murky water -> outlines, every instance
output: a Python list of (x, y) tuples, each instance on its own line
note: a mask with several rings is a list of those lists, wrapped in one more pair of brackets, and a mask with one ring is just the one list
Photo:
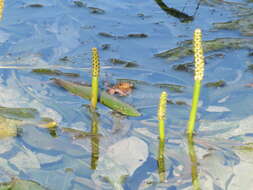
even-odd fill
[[(248, 0), (235, 1), (209, 0), (198, 1), (188, 0), (158, 1), (160, 0), (140, 1), (127, 0), (123, 1), (71, 1), (50, 0), (36, 1), (13, 0), (5, 2), (3, 17), (0, 23), (0, 91), (0, 106), (12, 108), (31, 108), (32, 117), (15, 114), (11, 111), (0, 112), (1, 128), (10, 127), (15, 137), (7, 137), (0, 140), (0, 182), (13, 182), (13, 178), (35, 182), (40, 185), (36, 189), (66, 190), (101, 189), (149, 190), (154, 189), (179, 190), (193, 189), (218, 190), (222, 189), (237, 190), (253, 188), (251, 173), (253, 168), (251, 143), (253, 131), (252, 126), (253, 119), (252, 86), (252, 20), (253, 2)], [(111, 85), (121, 81), (131, 82), (135, 87), (129, 96), (117, 98), (134, 106), (142, 115), (138, 117), (128, 117), (120, 115), (99, 103), (96, 115), (90, 113), (87, 107), (88, 101), (72, 94), (53, 83), (52, 78), (56, 78), (89, 84), (91, 80), (91, 47), (97, 47), (100, 53), (101, 65), (100, 87), (105, 89), (107, 84)], [(203, 40), (211, 44), (205, 53), (206, 61), (205, 73), (197, 118), (197, 126), (194, 145), (188, 142), (185, 133), (191, 104), (193, 80), (192, 66), (193, 56), (184, 53), (183, 48), (188, 48), (195, 27), (203, 30)], [(161, 91), (167, 91), (168, 97), (166, 131), (166, 142), (163, 146), (158, 139), (157, 116), (157, 106)], [(50, 75), (31, 72), (37, 68), (57, 69), (62, 72), (79, 74), (79, 78), (65, 74)], [(43, 124), (45, 116), (58, 123), (57, 129), (47, 129)], [(223, 85), (216, 87), (214, 83), (221, 80)], [(175, 55), (173, 48), (182, 48)]]

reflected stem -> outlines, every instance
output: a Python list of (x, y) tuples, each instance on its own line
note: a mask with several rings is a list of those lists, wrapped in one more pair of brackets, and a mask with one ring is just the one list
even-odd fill
[(97, 113), (92, 111), (92, 118), (91, 133), (93, 136), (91, 138), (91, 163), (90, 165), (91, 169), (95, 170), (97, 166), (99, 158), (99, 137), (98, 132), (99, 128), (98, 115)]
[(165, 162), (164, 153), (165, 145), (165, 141), (164, 139), (160, 139), (159, 142), (158, 157), (157, 156), (158, 171), (161, 184), (162, 183), (165, 181)]
[(198, 164), (197, 160), (196, 151), (195, 152), (193, 137), (189, 135), (188, 136), (188, 152), (191, 162), (191, 168), (192, 182), (193, 190), (201, 190), (200, 185), (199, 177), (198, 172), (198, 167), (197, 169)]

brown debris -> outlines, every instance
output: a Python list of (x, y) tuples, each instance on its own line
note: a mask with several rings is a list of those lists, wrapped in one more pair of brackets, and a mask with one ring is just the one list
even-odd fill
[(130, 94), (131, 93), (134, 86), (134, 85), (128, 82), (122, 82), (118, 83), (115, 85), (111, 87), (109, 86), (107, 86), (107, 93), (109, 93), (111, 95), (115, 94), (119, 94), (121, 96), (126, 96)]

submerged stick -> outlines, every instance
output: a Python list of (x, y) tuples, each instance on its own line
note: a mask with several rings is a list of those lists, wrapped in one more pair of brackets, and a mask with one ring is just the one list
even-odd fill
[(100, 65), (98, 52), (97, 48), (92, 48), (92, 84), (91, 101), (91, 106), (95, 111), (98, 100), (98, 87), (99, 77)]
[(194, 41), (193, 39), (194, 47), (194, 54), (195, 68), (195, 72), (194, 81), (195, 79), (193, 97), (192, 101), (192, 105), (189, 119), (187, 133), (191, 137), (194, 131), (196, 116), (198, 107), (199, 95), (200, 97), (201, 82), (203, 78), (204, 74), (204, 60), (202, 44), (202, 34), (200, 29), (196, 29), (194, 33)]
[(168, 7), (162, 0), (155, 0), (155, 1), (163, 11), (164, 11), (168, 14), (174, 17), (179, 19), (182, 23), (183, 22), (193, 21), (194, 17), (192, 16), (190, 16), (185, 13), (173, 8)]
[(160, 140), (164, 140), (165, 138), (165, 125), (164, 127), (165, 123), (166, 111), (167, 98), (167, 94), (166, 92), (162, 92), (160, 96), (160, 99), (158, 111), (159, 128), (159, 134)]

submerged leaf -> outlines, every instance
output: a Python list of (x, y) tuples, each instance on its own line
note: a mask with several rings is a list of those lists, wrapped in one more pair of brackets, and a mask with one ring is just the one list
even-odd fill
[(4, 107), (0, 107), (0, 115), (4, 116), (5, 117), (17, 119), (32, 119), (37, 118), (35, 117), (39, 115), (37, 114), (39, 114), (37, 110), (33, 108), (14, 108)]
[(221, 87), (225, 87), (226, 86), (226, 82), (223, 80), (218, 80), (220, 81), (213, 82), (209, 82), (204, 85), (207, 87), (215, 87), (216, 88)]
[(166, 88), (170, 90), (172, 92), (178, 93), (182, 93), (184, 91), (182, 90), (186, 88), (185, 87), (180, 85), (172, 84), (156, 84), (153, 86), (157, 86), (161, 88)]
[[(123, 102), (115, 97), (105, 92), (101, 92), (99, 100), (100, 102), (101, 103), (112, 109), (121, 113), (122, 114), (130, 116), (139, 116), (141, 115), (135, 108), (128, 104)], [(53, 79), (54, 82), (58, 85), (64, 88), (70, 92), (76, 95), (86, 99), (90, 100), (91, 96), (91, 87), (83, 86), (82, 85), (67, 81), (59, 79)]]
[(253, 15), (251, 14), (248, 16), (246, 16), (240, 19), (231, 21), (218, 23), (214, 23), (213, 25), (215, 29), (235, 30), (239, 30), (240, 31), (242, 35), (247, 36), (253, 36), (253, 32), (252, 31), (253, 27), (252, 23), (253, 19)]
[(47, 190), (41, 186), (41, 185), (36, 182), (27, 180), (15, 179), (14, 178), (11, 182), (5, 183), (1, 183), (0, 186), (0, 190)]
[(95, 137), (100, 135), (98, 134), (96, 134), (89, 132), (82, 131), (77, 129), (69, 128), (63, 128), (65, 127), (61, 128), (62, 132), (71, 134), (73, 137), (73, 138), (78, 139), (88, 137)]
[(61, 76), (75, 77), (79, 77), (80, 75), (76, 73), (66, 73), (59, 70), (55, 70), (43, 68), (38, 68), (40, 69), (33, 69), (32, 72), (37, 74), (48, 75), (55, 75), (59, 76), (63, 75)]
[[(203, 41), (203, 48), (205, 51), (205, 53), (215, 51), (227, 49), (253, 49), (253, 41), (252, 39), (234, 38), (218, 38), (213, 40)], [(193, 55), (193, 52), (192, 41), (187, 40), (189, 41), (186, 41), (182, 42), (182, 46), (175, 48), (156, 54), (155, 55), (155, 56), (169, 59), (170, 61), (174, 61), (183, 58), (187, 56)]]

